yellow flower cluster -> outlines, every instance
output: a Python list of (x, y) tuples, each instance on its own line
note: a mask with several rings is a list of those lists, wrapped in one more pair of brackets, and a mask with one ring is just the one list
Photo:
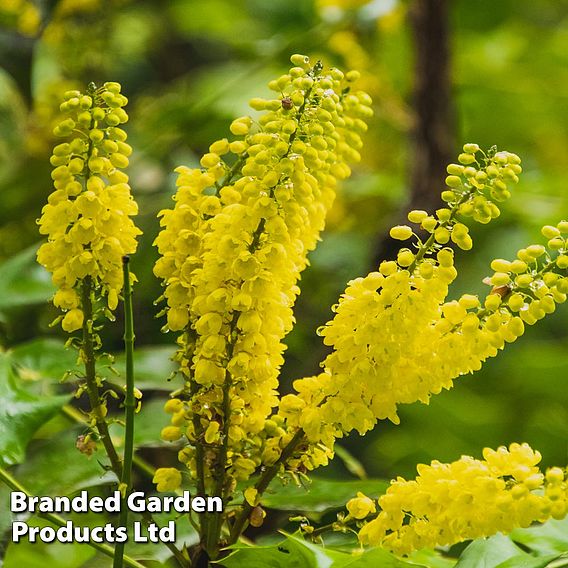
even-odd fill
[[(333, 69), (325, 74), (320, 63), (312, 65), (307, 57), (294, 54), (290, 71), (268, 85), (279, 95), (272, 100), (252, 99), (251, 106), (262, 113), (254, 120), (247, 116), (236, 119), (231, 125), (232, 138), (216, 141), (201, 159), (201, 169), (180, 168), (174, 209), (161, 212), (163, 228), (156, 241), (161, 257), (155, 267), (155, 274), (164, 281), (168, 329), (182, 332), (178, 359), (190, 389), (183, 413), (187, 420), (185, 432), (191, 443), (204, 439), (211, 449), (210, 469), (228, 467), (234, 479), (247, 479), (261, 463), (258, 434), (265, 428), (265, 420), (277, 402), (277, 377), (285, 347), (282, 341), (294, 322), (292, 308), (299, 291), (297, 282), (307, 263), (307, 253), (314, 248), (324, 226), (326, 214), (334, 200), (336, 183), (351, 174), (347, 162), (357, 161), (366, 119), (372, 112), (367, 94), (351, 90), (351, 83), (358, 75)], [(179, 456), (193, 469), (193, 455), (190, 447)], [(173, 420), (181, 426), (180, 413), (175, 412)]]
[(497, 202), (509, 197), (508, 184), (516, 183), (521, 170), (518, 156), (505, 152), (481, 152), (477, 145), (467, 144), (459, 158), (460, 163), (448, 166), (447, 190), (441, 196), (449, 204), (432, 215), (424, 211), (411, 211), (408, 216), (410, 222), (419, 226), (429, 236), (424, 242), (406, 225), (393, 227), (391, 237), (401, 240), (415, 239), (412, 248), (401, 248), (395, 261), (382, 262), (378, 271), (350, 282), (338, 305), (334, 306), (335, 318), (318, 331), (333, 351), (322, 364), (324, 371), (317, 376), (294, 381), (296, 394), (284, 396), (280, 406), (280, 414), (292, 429), (302, 428), (312, 445), (312, 452), (298, 458), (309, 469), (326, 463), (335, 439), (356, 428), (361, 435), (372, 428), (378, 419), (388, 419), (398, 424), (397, 405), (418, 401), (427, 402), (430, 396), (452, 386), (452, 381), (462, 374), (478, 370), (484, 360), (496, 354), (506, 341), (512, 341), (523, 332), (523, 321), (508, 310), (500, 310), (500, 296), (489, 295), (482, 312), (478, 297), (465, 295), (458, 301), (446, 302), (449, 284), (456, 278), (452, 249), (443, 246), (451, 241), (464, 250), (473, 247), (467, 226), (457, 220), (457, 215), (470, 216), (483, 224), (500, 215)]
[(559, 519), (566, 515), (568, 504), (568, 488), (565, 471), (557, 467), (548, 469), (544, 475), (537, 466), (542, 456), (527, 445), (513, 443), (509, 448), (483, 449), (483, 461), (466, 456), (450, 464), (434, 461), (429, 465), (418, 465), (418, 478), (409, 482), (399, 477), (377, 501), (381, 510), (378, 516), (363, 525), (359, 533), (361, 543), (381, 546), (398, 554), (405, 554), (427, 547), (452, 545), (463, 540), (489, 536), (498, 532), (508, 533), (517, 527), (526, 527), (536, 521), (544, 521), (551, 517)]
[(140, 232), (129, 217), (137, 214), (137, 206), (130, 193), (127, 175), (121, 170), (127, 166), (132, 149), (126, 142), (126, 133), (118, 126), (129, 118), (123, 108), (127, 100), (120, 92), (119, 83), (106, 83), (98, 89), (92, 85), (86, 94), (76, 91), (67, 91), (61, 110), (67, 116), (54, 129), (54, 135), (71, 139), (54, 147), (51, 163), (54, 167), (52, 174), (55, 190), (49, 197), (38, 222), (40, 233), (48, 236), (48, 241), (40, 247), (37, 257), (39, 263), (52, 273), (52, 280), (58, 289), (53, 300), (55, 305), (66, 312), (61, 324), (64, 330), (72, 332), (82, 327), (83, 321), (80, 285), (86, 279), (106, 297), (109, 309), (115, 310), (122, 287), (122, 257), (136, 251), (136, 238)]

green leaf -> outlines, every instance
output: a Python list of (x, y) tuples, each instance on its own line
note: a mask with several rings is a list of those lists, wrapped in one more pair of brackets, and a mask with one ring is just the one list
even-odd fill
[(15, 475), (21, 483), (36, 495), (69, 495), (83, 489), (117, 482), (116, 477), (112, 472), (106, 472), (99, 463), (98, 459), (106, 463), (102, 448), (90, 457), (82, 454), (76, 449), (75, 444), (77, 436), (85, 431), (80, 428), (73, 428), (59, 433), (47, 440), (43, 440), (36, 443), (27, 460), (17, 468)]
[(424, 549), (413, 553), (409, 557), (408, 561), (416, 562), (432, 568), (451, 568), (455, 566), (457, 559), (442, 556), (438, 551), (429, 549)]
[(260, 547), (256, 546), (240, 545), (233, 547), (234, 551), (227, 557), (217, 563), (227, 568), (240, 568), (245, 565), (249, 568), (306, 568), (394, 568), (417, 567), (421, 565), (398, 559), (383, 549), (370, 549), (363, 552), (357, 550), (351, 554), (323, 547), (306, 541), (302, 538), (294, 535), (287, 535), (287, 539), (276, 545)]
[(54, 287), (47, 272), (35, 262), (37, 247), (35, 245), (17, 254), (0, 265), (0, 311), (17, 307), (46, 303), (54, 293)]
[(455, 568), (494, 568), (513, 557), (522, 555), (523, 551), (517, 546), (507, 537), (501, 534), (498, 534), (490, 538), (474, 540), (464, 551), (461, 555)]
[(273, 481), (261, 499), (263, 506), (286, 511), (297, 511), (319, 513), (332, 509), (344, 507), (347, 501), (355, 496), (359, 490), (371, 498), (376, 498), (384, 493), (389, 485), (387, 481), (377, 479), (355, 480), (338, 480), (313, 477), (308, 485), (299, 487), (293, 483), (283, 484), (278, 480)]
[[(73, 543), (60, 543), (56, 541), (49, 543), (42, 543), (39, 539), (34, 544), (23, 541), (17, 544), (12, 544), (7, 547), (3, 568), (44, 568), (47, 564), (53, 568), (80, 568), (86, 562), (95, 555), (95, 550), (85, 544)], [(30, 526), (42, 527), (47, 526), (54, 526), (46, 521), (35, 517), (28, 521)]]
[(58, 382), (67, 371), (77, 369), (77, 351), (71, 348), (66, 348), (63, 342), (52, 338), (39, 338), (15, 346), (10, 351), (13, 360), (18, 369), (19, 376), (25, 381), (39, 381), (46, 380), (50, 382)]
[(568, 551), (568, 517), (562, 520), (551, 520), (543, 524), (524, 529), (517, 529), (512, 532), (511, 537), (514, 541), (524, 545), (536, 553), (541, 554), (564, 553)]
[(7, 465), (13, 465), (24, 461), (26, 447), (36, 431), (46, 422), (59, 412), (61, 408), (68, 400), (68, 396), (37, 396), (27, 392), (19, 387), (13, 370), (10, 356), (5, 353), (0, 353), (0, 464)]
[(497, 566), (496, 568), (546, 568), (550, 563), (552, 561), (557, 559), (559, 555), (549, 555), (538, 557), (533, 557), (526, 554), (512, 557)]

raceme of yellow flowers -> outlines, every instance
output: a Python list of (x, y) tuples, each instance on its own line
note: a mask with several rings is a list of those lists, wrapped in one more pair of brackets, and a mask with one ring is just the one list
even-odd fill
[(106, 83), (100, 88), (91, 85), (86, 94), (69, 90), (60, 108), (67, 116), (54, 130), (54, 135), (69, 139), (55, 147), (51, 159), (53, 167), (52, 175), (55, 191), (51, 194), (38, 222), (40, 232), (49, 238), (39, 249), (37, 259), (52, 275), (52, 280), (58, 289), (53, 300), (55, 305), (63, 310), (62, 326), (65, 331), (72, 332), (82, 327), (84, 318), (82, 307), (82, 285), (86, 280), (99, 297), (105, 296), (109, 310), (115, 310), (123, 283), (122, 257), (136, 251), (136, 237), (141, 233), (130, 218), (137, 214), (137, 206), (131, 195), (127, 175), (121, 170), (127, 167), (132, 149), (126, 142), (126, 132), (118, 126), (129, 119), (123, 108), (127, 100), (120, 92), (119, 83)]
[[(350, 88), (358, 73), (343, 73), (336, 68), (325, 73), (320, 63), (312, 65), (306, 56), (292, 56), (293, 68), (268, 86), (279, 95), (271, 100), (253, 99), (250, 106), (261, 113), (256, 119), (241, 116), (230, 125), (231, 137), (214, 142), (201, 160), (201, 168), (178, 167), (178, 188), (173, 209), (161, 212), (163, 228), (156, 241), (161, 257), (155, 267), (155, 274), (164, 280), (168, 330), (180, 331), (178, 360), (189, 385), (184, 397), (170, 401), (166, 409), (172, 413), (172, 425), (161, 433), (169, 441), (186, 436), (190, 444), (180, 452), (180, 458), (196, 474), (194, 445), (197, 439), (206, 441), (205, 478), (219, 477), (226, 468), (233, 480), (245, 480), (264, 462), (262, 443), (267, 428), (283, 433), (274, 423), (265, 421), (278, 402), (277, 378), (285, 345), (281, 342), (294, 323), (292, 308), (299, 291), (297, 283), (324, 226), (326, 214), (334, 200), (336, 183), (351, 174), (347, 163), (360, 160), (361, 135), (366, 129), (365, 119), (372, 115), (369, 96)], [(264, 457), (276, 460), (278, 451)]]
[(527, 527), (535, 521), (543, 522), (551, 518), (561, 519), (566, 516), (568, 505), (568, 486), (566, 482), (566, 471), (558, 467), (549, 468), (544, 474), (537, 468), (542, 456), (525, 444), (512, 444), (509, 448), (501, 447), (496, 450), (484, 448), (482, 461), (465, 455), (450, 465), (434, 461), (429, 465), (419, 465), (417, 478), (408, 482), (400, 477), (393, 481), (385, 494), (378, 499), (379, 514), (373, 518), (376, 508), (373, 500), (361, 494), (347, 503), (349, 514), (343, 522), (360, 520), (359, 538), (362, 543), (383, 547), (399, 554), (408, 554), (414, 550), (449, 545), (465, 540), (489, 536), (499, 532), (508, 533), (517, 527)]
[[(387, 418), (398, 424), (397, 405), (419, 401), (427, 403), (431, 395), (452, 387), (454, 378), (480, 369), (483, 362), (523, 333), (525, 323), (532, 324), (554, 310), (557, 303), (565, 302), (568, 291), (566, 245), (567, 222), (542, 228), (548, 240), (548, 251), (543, 245), (533, 245), (521, 250), (513, 262), (497, 259), (491, 264), (496, 273), (490, 279), (493, 289), (482, 302), (477, 296), (465, 294), (459, 300), (447, 301), (448, 286), (456, 276), (452, 250), (445, 246), (450, 240), (466, 251), (473, 246), (467, 226), (457, 221), (456, 214), (486, 223), (500, 214), (496, 202), (506, 199), (521, 170), (518, 156), (504, 152), (481, 153), (476, 145), (466, 145), (459, 164), (449, 165), (448, 188), (442, 195), (448, 206), (431, 215), (423, 211), (411, 211), (408, 217), (410, 222), (421, 227), (429, 237), (423, 242), (415, 235), (416, 247), (400, 249), (396, 261), (383, 262), (377, 271), (351, 282), (335, 308), (336, 317), (319, 331), (333, 351), (322, 364), (324, 371), (317, 376), (299, 380), (293, 384), (297, 393), (285, 396), (280, 404), (280, 413), (289, 426), (303, 429), (319, 456), (323, 446), (331, 450), (335, 439), (355, 429), (362, 434), (374, 427), (377, 420)], [(391, 229), (391, 237), (405, 241), (413, 237), (414, 231), (409, 225)], [(303, 455), (304, 464), (309, 467), (309, 458)]]

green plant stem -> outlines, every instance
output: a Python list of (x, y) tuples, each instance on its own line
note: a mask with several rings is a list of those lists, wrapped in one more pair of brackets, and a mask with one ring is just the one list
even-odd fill
[[(132, 300), (132, 293), (129, 266), (129, 256), (123, 256), (123, 284), (125, 328), (124, 337), (126, 365), (126, 389), (124, 405), (125, 409), (125, 443), (120, 488), (122, 496), (122, 500), (119, 517), (119, 526), (127, 527), (128, 517), (127, 497), (131, 488), (131, 477), (134, 449), (134, 425), (136, 402), (134, 394), (134, 334)], [(122, 568), (125, 542), (116, 544), (113, 568)]]
[[(33, 495), (5, 470), (0, 467), (0, 480), (13, 490), (25, 493), (29, 498)], [(44, 519), (57, 526), (62, 527), (66, 527), (66, 521), (60, 516), (50, 513), (37, 513), (37, 516)], [(112, 558), (114, 557), (114, 549), (110, 546), (89, 541), (89, 542), (84, 543), (96, 550)], [(126, 555), (123, 557), (124, 565), (134, 568), (145, 568), (144, 566), (129, 556)]]
[[(226, 479), (225, 472), (227, 461), (229, 442), (230, 418), (230, 389), (232, 385), (232, 379), (230, 373), (227, 372), (227, 377), (223, 386), (223, 398), (222, 402), (223, 422), (221, 437), (222, 441), (216, 468), (216, 480), (213, 495), (223, 496)], [(214, 559), (218, 556), (219, 548), (219, 542), (222, 529), (223, 519), (223, 513), (212, 513), (207, 524), (206, 545), (206, 549), (210, 558)], [(228, 346), (227, 353), (227, 359), (229, 362), (232, 357), (235, 343), (233, 337), (240, 312), (234, 312), (230, 326), (230, 336), (231, 340)]]
[(81, 291), (84, 319), (82, 328), (83, 332), (82, 354), (85, 367), (85, 377), (88, 396), (96, 427), (106, 452), (111, 464), (111, 468), (120, 480), (122, 472), (122, 467), (121, 462), (111, 439), (108, 427), (103, 410), (102, 402), (100, 396), (96, 373), (96, 362), (93, 333), (93, 313), (92, 290), (93, 286), (91, 277), (87, 276), (82, 283)]
[[(266, 469), (254, 487), (257, 491), (258, 496), (262, 495), (272, 480), (279, 472), (281, 465), (285, 464), (293, 454), (296, 448), (304, 438), (305, 435), (303, 430), (299, 429), (287, 445), (283, 450), (278, 460), (271, 466)], [(238, 539), (240, 535), (246, 527), (249, 516), (254, 507), (245, 501), (239, 514), (238, 514), (230, 532), (230, 536), (228, 544), (234, 544)]]

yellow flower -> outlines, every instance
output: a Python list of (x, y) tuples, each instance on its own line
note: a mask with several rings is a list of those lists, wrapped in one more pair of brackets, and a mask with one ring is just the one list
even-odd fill
[[(207, 443), (220, 446), (224, 434), (230, 436), (227, 463), (234, 478), (247, 479), (261, 463), (261, 455), (273, 461), (276, 448), (264, 449), (258, 439), (272, 410), (277, 404), (277, 377), (283, 361), (284, 338), (294, 325), (293, 306), (297, 296), (300, 274), (308, 264), (307, 255), (317, 244), (339, 180), (351, 174), (347, 163), (357, 161), (366, 119), (372, 112), (367, 94), (347, 89), (342, 72), (323, 72), (319, 65), (311, 66), (305, 57), (299, 56), (301, 64), (268, 85), (276, 94), (274, 99), (253, 99), (251, 106), (264, 111), (254, 124), (250, 117), (239, 117), (229, 127), (234, 140), (223, 139), (212, 144), (196, 169), (179, 166), (174, 208), (160, 212), (162, 229), (155, 242), (161, 255), (153, 272), (164, 281), (168, 330), (180, 331), (178, 361), (188, 382), (194, 383), (191, 407), (198, 412), (203, 407), (200, 424)], [(232, 411), (228, 416), (222, 404), (228, 390)]]
[(376, 508), (374, 500), (373, 500), (362, 493), (357, 491), (357, 496), (348, 501), (346, 506), (351, 516), (356, 519), (364, 519), (369, 515), (376, 512)]
[(67, 312), (64, 317), (62, 321), (62, 328), (66, 331), (70, 333), (79, 329), (82, 327), (84, 319), (84, 315), (81, 309), (74, 308)]
[(182, 479), (179, 470), (172, 468), (161, 468), (157, 469), (153, 478), (153, 482), (157, 485), (157, 490), (160, 492), (167, 492), (174, 491), (180, 487)]

